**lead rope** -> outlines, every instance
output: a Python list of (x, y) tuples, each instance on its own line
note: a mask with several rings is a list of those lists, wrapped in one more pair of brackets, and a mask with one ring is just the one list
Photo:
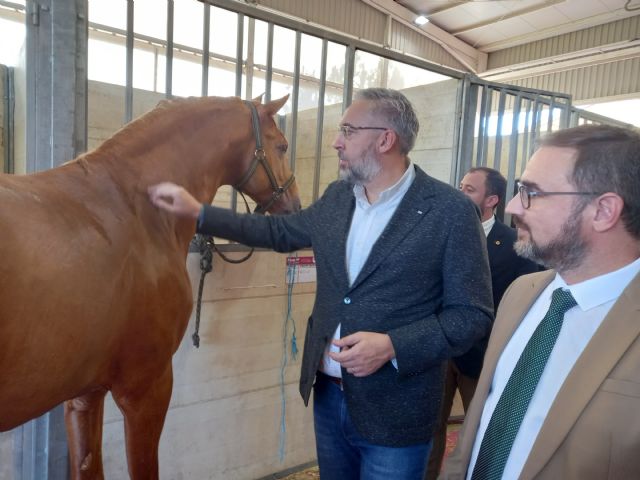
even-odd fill
[(206, 274), (212, 271), (213, 265), (213, 254), (214, 242), (213, 237), (200, 234), (196, 234), (196, 243), (200, 252), (200, 265), (201, 273), (198, 290), (196, 309), (195, 330), (192, 336), (193, 345), (198, 349), (200, 343), (199, 330), (203, 288)]
[[(196, 306), (196, 315), (194, 332), (192, 336), (192, 340), (195, 347), (199, 348), (200, 341), (199, 332), (203, 288), (206, 274), (212, 271), (213, 267), (213, 250), (225, 261), (229, 263), (236, 264), (242, 263), (250, 258), (254, 252), (254, 248), (251, 248), (247, 255), (239, 259), (232, 259), (228, 257), (217, 248), (213, 236), (209, 236), (201, 234), (196, 234), (194, 239), (200, 253), (200, 264), (201, 274), (199, 284)], [(243, 193), (239, 192), (243, 199), (248, 213), (250, 213), (250, 208), (246, 199)]]
[[(287, 280), (287, 310), (283, 327), (283, 333), (282, 342), (283, 350), (281, 363), (280, 376), (281, 412), (279, 447), (279, 458), (281, 463), (284, 461), (286, 433), (286, 406), (285, 383), (285, 372), (288, 362), (287, 348), (288, 340), (288, 325), (292, 324), (291, 351), (291, 360), (296, 361), (298, 351), (296, 337), (296, 326), (292, 314), (292, 301), (293, 287), (295, 282), (298, 265), (294, 260), (291, 265), (287, 265), (286, 282)], [(294, 258), (297, 258), (297, 253)]]

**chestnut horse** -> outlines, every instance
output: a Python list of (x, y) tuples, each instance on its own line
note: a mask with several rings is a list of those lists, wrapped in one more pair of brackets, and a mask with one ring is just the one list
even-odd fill
[(247, 103), (236, 98), (209, 97), (163, 101), (155, 109), (123, 128), (97, 149), (57, 168), (26, 176), (0, 175), (0, 384), (0, 431), (10, 430), (64, 402), (72, 475), (73, 479), (103, 479), (101, 451), (104, 396), (109, 390), (124, 417), (128, 470), (132, 479), (158, 479), (158, 445), (172, 390), (172, 358), (185, 332), (192, 308), (192, 290), (185, 263), (195, 221), (180, 219), (156, 209), (149, 200), (146, 187), (167, 180), (182, 185), (203, 203), (210, 203), (220, 185), (235, 185), (271, 212), (286, 213), (299, 209), (299, 196), (286, 158), (287, 142), (272, 118), (288, 97), (261, 105), (258, 99)]

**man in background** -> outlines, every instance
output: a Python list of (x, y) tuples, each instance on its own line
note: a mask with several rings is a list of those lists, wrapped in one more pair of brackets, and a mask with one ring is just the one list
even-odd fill
[[(498, 170), (486, 167), (478, 167), (468, 170), (460, 184), (460, 190), (474, 202), (480, 210), (483, 229), (485, 234), (491, 274), (494, 307), (496, 311), (506, 288), (519, 276), (537, 271), (538, 267), (535, 263), (517, 255), (513, 247), (516, 240), (516, 231), (503, 223), (495, 216), (496, 209), (505, 201), (507, 181)], [(432, 451), (428, 463), (425, 480), (434, 480), (438, 477), (441, 467), (446, 447), (447, 424), (452, 408), (456, 390), (460, 392), (463, 408), (467, 411), (477, 385), (489, 336), (488, 335), (473, 346), (466, 354), (448, 361), (441, 411), (434, 435)]]
[(506, 211), (512, 215), (518, 228), (517, 253), (554, 270), (519, 277), (505, 293), (494, 325), (476, 392), (467, 414), (456, 451), (447, 461), (442, 478), (479, 480), (490, 479), (588, 480), (640, 478), (640, 424), (637, 420), (640, 409), (640, 179), (640, 131), (602, 125), (587, 125), (555, 132), (543, 138), (521, 177), (518, 195), (509, 202)]

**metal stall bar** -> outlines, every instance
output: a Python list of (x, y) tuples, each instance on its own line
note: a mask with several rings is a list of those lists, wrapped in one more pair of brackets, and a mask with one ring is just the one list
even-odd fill
[(518, 176), (521, 176), (527, 162), (529, 155), (529, 144), (530, 140), (529, 133), (530, 121), (532, 106), (532, 100), (529, 98), (526, 99), (527, 104), (525, 117), (525, 121), (523, 135), (522, 151), (521, 152), (522, 158), (520, 171)]
[(247, 41), (247, 54), (245, 62), (245, 99), (253, 99), (253, 84), (254, 62), (255, 34), (255, 19), (251, 18), (248, 18)]
[(243, 53), (244, 31), (244, 14), (237, 14), (237, 28), (236, 47), (235, 70), (235, 96), (240, 97), (242, 96), (242, 84), (243, 62)]
[(477, 165), (482, 166), (486, 166), (487, 164), (489, 137), (489, 131), (488, 131), (490, 115), (491, 115), (493, 90), (485, 84), (483, 92), (483, 105), (481, 105), (481, 115), (479, 121), (482, 126), (482, 135), (478, 134), (478, 156), (479, 154)]
[(346, 46), (345, 55), (345, 71), (343, 89), (343, 102), (342, 107), (343, 113), (352, 102), (353, 92), (353, 81), (355, 65), (355, 55), (356, 49), (354, 45), (351, 44)]
[(454, 156), (453, 169), (451, 181), (458, 186), (463, 176), (473, 165), (474, 135), (476, 117), (478, 105), (478, 97), (481, 86), (470, 82), (470, 78), (467, 76), (462, 80), (461, 91), (460, 112), (461, 124), (459, 128), (458, 141), (458, 155)]
[(127, 18), (126, 41), (126, 75), (125, 86), (125, 114), (124, 123), (129, 123), (132, 119), (133, 97), (133, 55), (134, 33), (134, 0), (127, 0)]
[(209, 67), (210, 55), (210, 5), (206, 3), (202, 5), (204, 9), (203, 14), (203, 39), (202, 62), (201, 96), (208, 96)]
[(505, 89), (501, 88), (499, 91), (499, 97), (497, 115), (497, 120), (494, 150), (493, 168), (499, 171), (501, 170), (502, 144), (502, 129), (504, 113), (505, 109), (506, 97)]
[(301, 44), (301, 37), (302, 33), (300, 31), (296, 31), (296, 35), (294, 57), (294, 66), (292, 92), (292, 116), (291, 145), (289, 158), (291, 171), (295, 173), (297, 138), (298, 103), (299, 99), (300, 77)]
[(8, 66), (5, 71), (3, 98), (4, 96), (4, 113), (3, 117), (4, 121), (3, 130), (4, 158), (5, 161), (3, 171), (5, 173), (15, 173), (14, 142), (15, 108), (14, 68)]
[(165, 94), (166, 98), (172, 98), (172, 86), (173, 64), (174, 43), (173, 41), (174, 19), (174, 0), (167, 0), (167, 28), (166, 67), (166, 90)]
[(274, 28), (274, 24), (270, 22), (268, 23), (267, 42), (267, 50), (265, 84), (265, 102), (271, 101), (271, 92), (273, 72), (273, 50)]
[(502, 219), (505, 223), (510, 224), (510, 218), (505, 218), (504, 210), (507, 202), (512, 198), (512, 193), (514, 189), (516, 167), (518, 156), (519, 124), (522, 100), (522, 96), (518, 93), (514, 99), (513, 110), (512, 127), (510, 136), (507, 177), (507, 185), (504, 202), (498, 205), (497, 214), (498, 218)]
[[(244, 15), (239, 13), (237, 15), (237, 27), (236, 48), (235, 71), (235, 96), (241, 97), (242, 88), (243, 54), (244, 28)], [(231, 195), (231, 208), (233, 211), (237, 211), (237, 192), (234, 188)]]
[(316, 140), (313, 191), (312, 201), (315, 202), (319, 196), (319, 188), (321, 172), (322, 145), (322, 141), (324, 125), (324, 107), (325, 101), (326, 79), (328, 46), (328, 42), (325, 38), (322, 42), (321, 61), (320, 83), (319, 88), (316, 124)]
[(539, 96), (536, 96), (534, 102), (532, 112), (532, 117), (530, 134), (529, 139), (529, 151), (527, 157), (530, 157), (533, 153), (539, 129), (541, 104)]
[(555, 100), (555, 96), (551, 96), (548, 107), (549, 108), (549, 112), (547, 120), (547, 125), (546, 132), (551, 132), (553, 128), (553, 119), (555, 112), (556, 101)]

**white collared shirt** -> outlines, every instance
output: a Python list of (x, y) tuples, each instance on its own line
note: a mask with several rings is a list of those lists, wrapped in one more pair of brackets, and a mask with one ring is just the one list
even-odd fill
[(528, 341), (550, 306), (552, 292), (559, 287), (570, 291), (578, 304), (566, 312), (561, 330), (532, 398), (514, 442), (503, 473), (503, 478), (508, 479), (518, 478), (527, 459), (537, 436), (557, 394), (573, 366), (603, 320), (622, 292), (640, 271), (640, 258), (618, 270), (570, 286), (557, 274), (552, 282), (546, 287), (527, 313), (503, 351), (497, 364), (490, 391), (485, 403), (475, 441), (467, 475), (468, 480), (471, 476), (475, 465), (482, 440), (493, 412), (510, 376)]
[[(387, 225), (416, 176), (414, 167), (411, 163), (402, 177), (392, 186), (382, 191), (376, 202), (370, 205), (364, 187), (360, 185), (354, 185), (353, 190), (356, 201), (355, 208), (346, 244), (346, 260), (350, 285), (354, 282), (365, 263), (373, 246)], [(333, 345), (330, 340), (324, 353), (321, 370), (328, 375), (341, 378), (340, 364), (329, 357), (328, 352), (338, 352), (339, 348)], [(341, 325), (339, 324), (332, 339), (340, 339)]]
[(493, 214), (489, 219), (481, 223), (486, 237), (488, 237), (489, 234), (492, 228), (496, 221), (495, 217)]

